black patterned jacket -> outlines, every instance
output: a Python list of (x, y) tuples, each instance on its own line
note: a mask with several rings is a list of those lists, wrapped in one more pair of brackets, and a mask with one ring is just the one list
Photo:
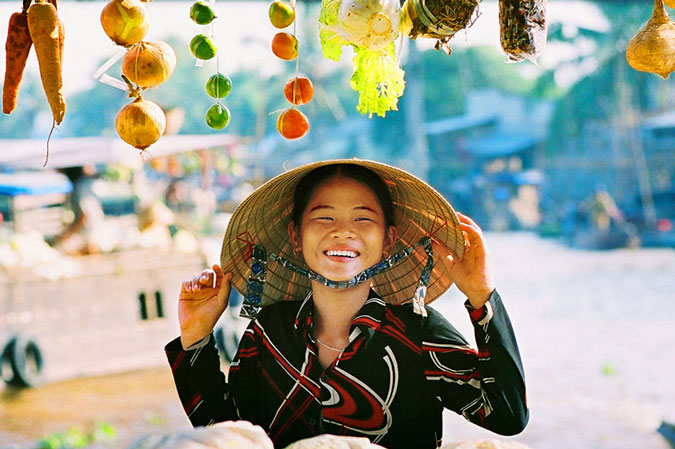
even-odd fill
[(391, 306), (372, 293), (353, 321), (349, 344), (327, 369), (321, 368), (312, 331), (312, 300), (282, 302), (263, 308), (244, 333), (236, 356), (229, 369), (228, 382), (220, 369), (218, 354), (212, 336), (184, 351), (178, 338), (165, 347), (180, 399), (192, 425), (201, 426), (227, 420), (243, 419), (262, 426), (279, 449), (297, 440), (323, 433), (368, 437), (371, 441), (390, 449), (431, 449), (441, 446), (442, 412), (444, 407), (463, 415), (466, 419), (502, 435), (512, 435), (522, 431), (528, 420), (523, 370), (512, 326), (496, 290), (483, 308), (474, 310), (466, 303), (475, 331), (478, 350), (472, 349), (454, 327), (436, 310), (427, 306), (428, 317), (423, 318), (414, 313), (411, 305)]

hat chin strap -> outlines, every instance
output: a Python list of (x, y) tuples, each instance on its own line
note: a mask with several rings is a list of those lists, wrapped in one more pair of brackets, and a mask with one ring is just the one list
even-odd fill
[(269, 258), (286, 268), (330, 288), (339, 289), (346, 289), (360, 284), (370, 279), (374, 276), (388, 270), (410, 256), (418, 246), (422, 245), (427, 255), (427, 260), (419, 279), (413, 298), (413, 308), (414, 312), (426, 318), (425, 297), (434, 261), (431, 237), (425, 236), (416, 243), (400, 251), (357, 274), (349, 280), (341, 281), (331, 280), (306, 267), (297, 265), (290, 261), (272, 252), (268, 252), (262, 245), (257, 244), (253, 246), (251, 256), (252, 262), (250, 275), (248, 279), (240, 316), (255, 319), (261, 307), (261, 299), (266, 279), (267, 267), (267, 259)]

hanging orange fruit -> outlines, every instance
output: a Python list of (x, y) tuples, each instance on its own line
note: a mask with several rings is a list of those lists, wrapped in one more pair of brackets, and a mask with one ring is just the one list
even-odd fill
[(302, 137), (309, 131), (309, 122), (306, 116), (298, 110), (293, 107), (281, 113), (277, 120), (276, 127), (280, 134), (287, 139), (297, 139)]
[(298, 42), (295, 36), (291, 35), (292, 34), (281, 32), (283, 33), (277, 33), (273, 38), (271, 47), (274, 54), (281, 59), (286, 60), (294, 60), (298, 55)]
[(288, 81), (284, 88), (284, 95), (288, 101), (295, 105), (301, 105), (309, 103), (313, 96), (313, 86), (311, 81), (305, 77), (297, 77)]

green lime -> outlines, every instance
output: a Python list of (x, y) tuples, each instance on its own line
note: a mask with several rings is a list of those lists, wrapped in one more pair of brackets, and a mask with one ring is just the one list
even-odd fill
[(227, 107), (219, 104), (214, 104), (207, 112), (205, 118), (206, 122), (208, 126), (214, 129), (222, 129), (228, 125), (230, 117), (230, 113)]
[(192, 20), (196, 23), (200, 25), (206, 25), (213, 21), (216, 16), (212, 8), (206, 3), (201, 1), (196, 1), (192, 6), (190, 10), (190, 16)]
[(232, 82), (229, 77), (219, 73), (211, 76), (208, 80), (206, 84), (206, 91), (208, 95), (214, 98), (223, 98), (227, 96), (230, 92), (232, 88)]
[(269, 12), (269, 17), (271, 24), (277, 28), (285, 28), (292, 24), (295, 19), (295, 10), (292, 4), (277, 0), (270, 5)]
[(196, 58), (204, 60), (208, 60), (214, 57), (217, 52), (217, 48), (211, 39), (207, 36), (203, 34), (196, 34), (192, 39), (190, 43), (190, 49), (192, 53)]

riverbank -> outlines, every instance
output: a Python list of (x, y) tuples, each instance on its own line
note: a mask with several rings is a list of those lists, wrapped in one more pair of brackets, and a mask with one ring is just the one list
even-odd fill
[[(529, 234), (488, 234), (496, 283), (512, 319), (524, 361), (531, 417), (528, 427), (522, 434), (512, 438), (536, 449), (668, 449), (668, 444), (654, 431), (661, 419), (675, 420), (675, 386), (672, 381), (675, 371), (675, 303), (672, 292), (675, 285), (675, 251), (666, 249), (637, 249), (600, 252), (574, 250)], [(98, 422), (107, 422), (116, 430), (117, 440), (112, 447), (122, 448), (144, 433), (190, 427), (180, 407), (168, 367), (150, 370), (63, 382), (12, 395), (5, 393), (0, 397), (0, 447), (32, 448), (40, 437), (75, 427), (86, 429)], [(440, 310), (471, 340), (471, 329), (460, 296), (454, 288), (432, 305)], [(446, 411), (444, 438), (446, 444), (458, 440), (496, 437)]]

